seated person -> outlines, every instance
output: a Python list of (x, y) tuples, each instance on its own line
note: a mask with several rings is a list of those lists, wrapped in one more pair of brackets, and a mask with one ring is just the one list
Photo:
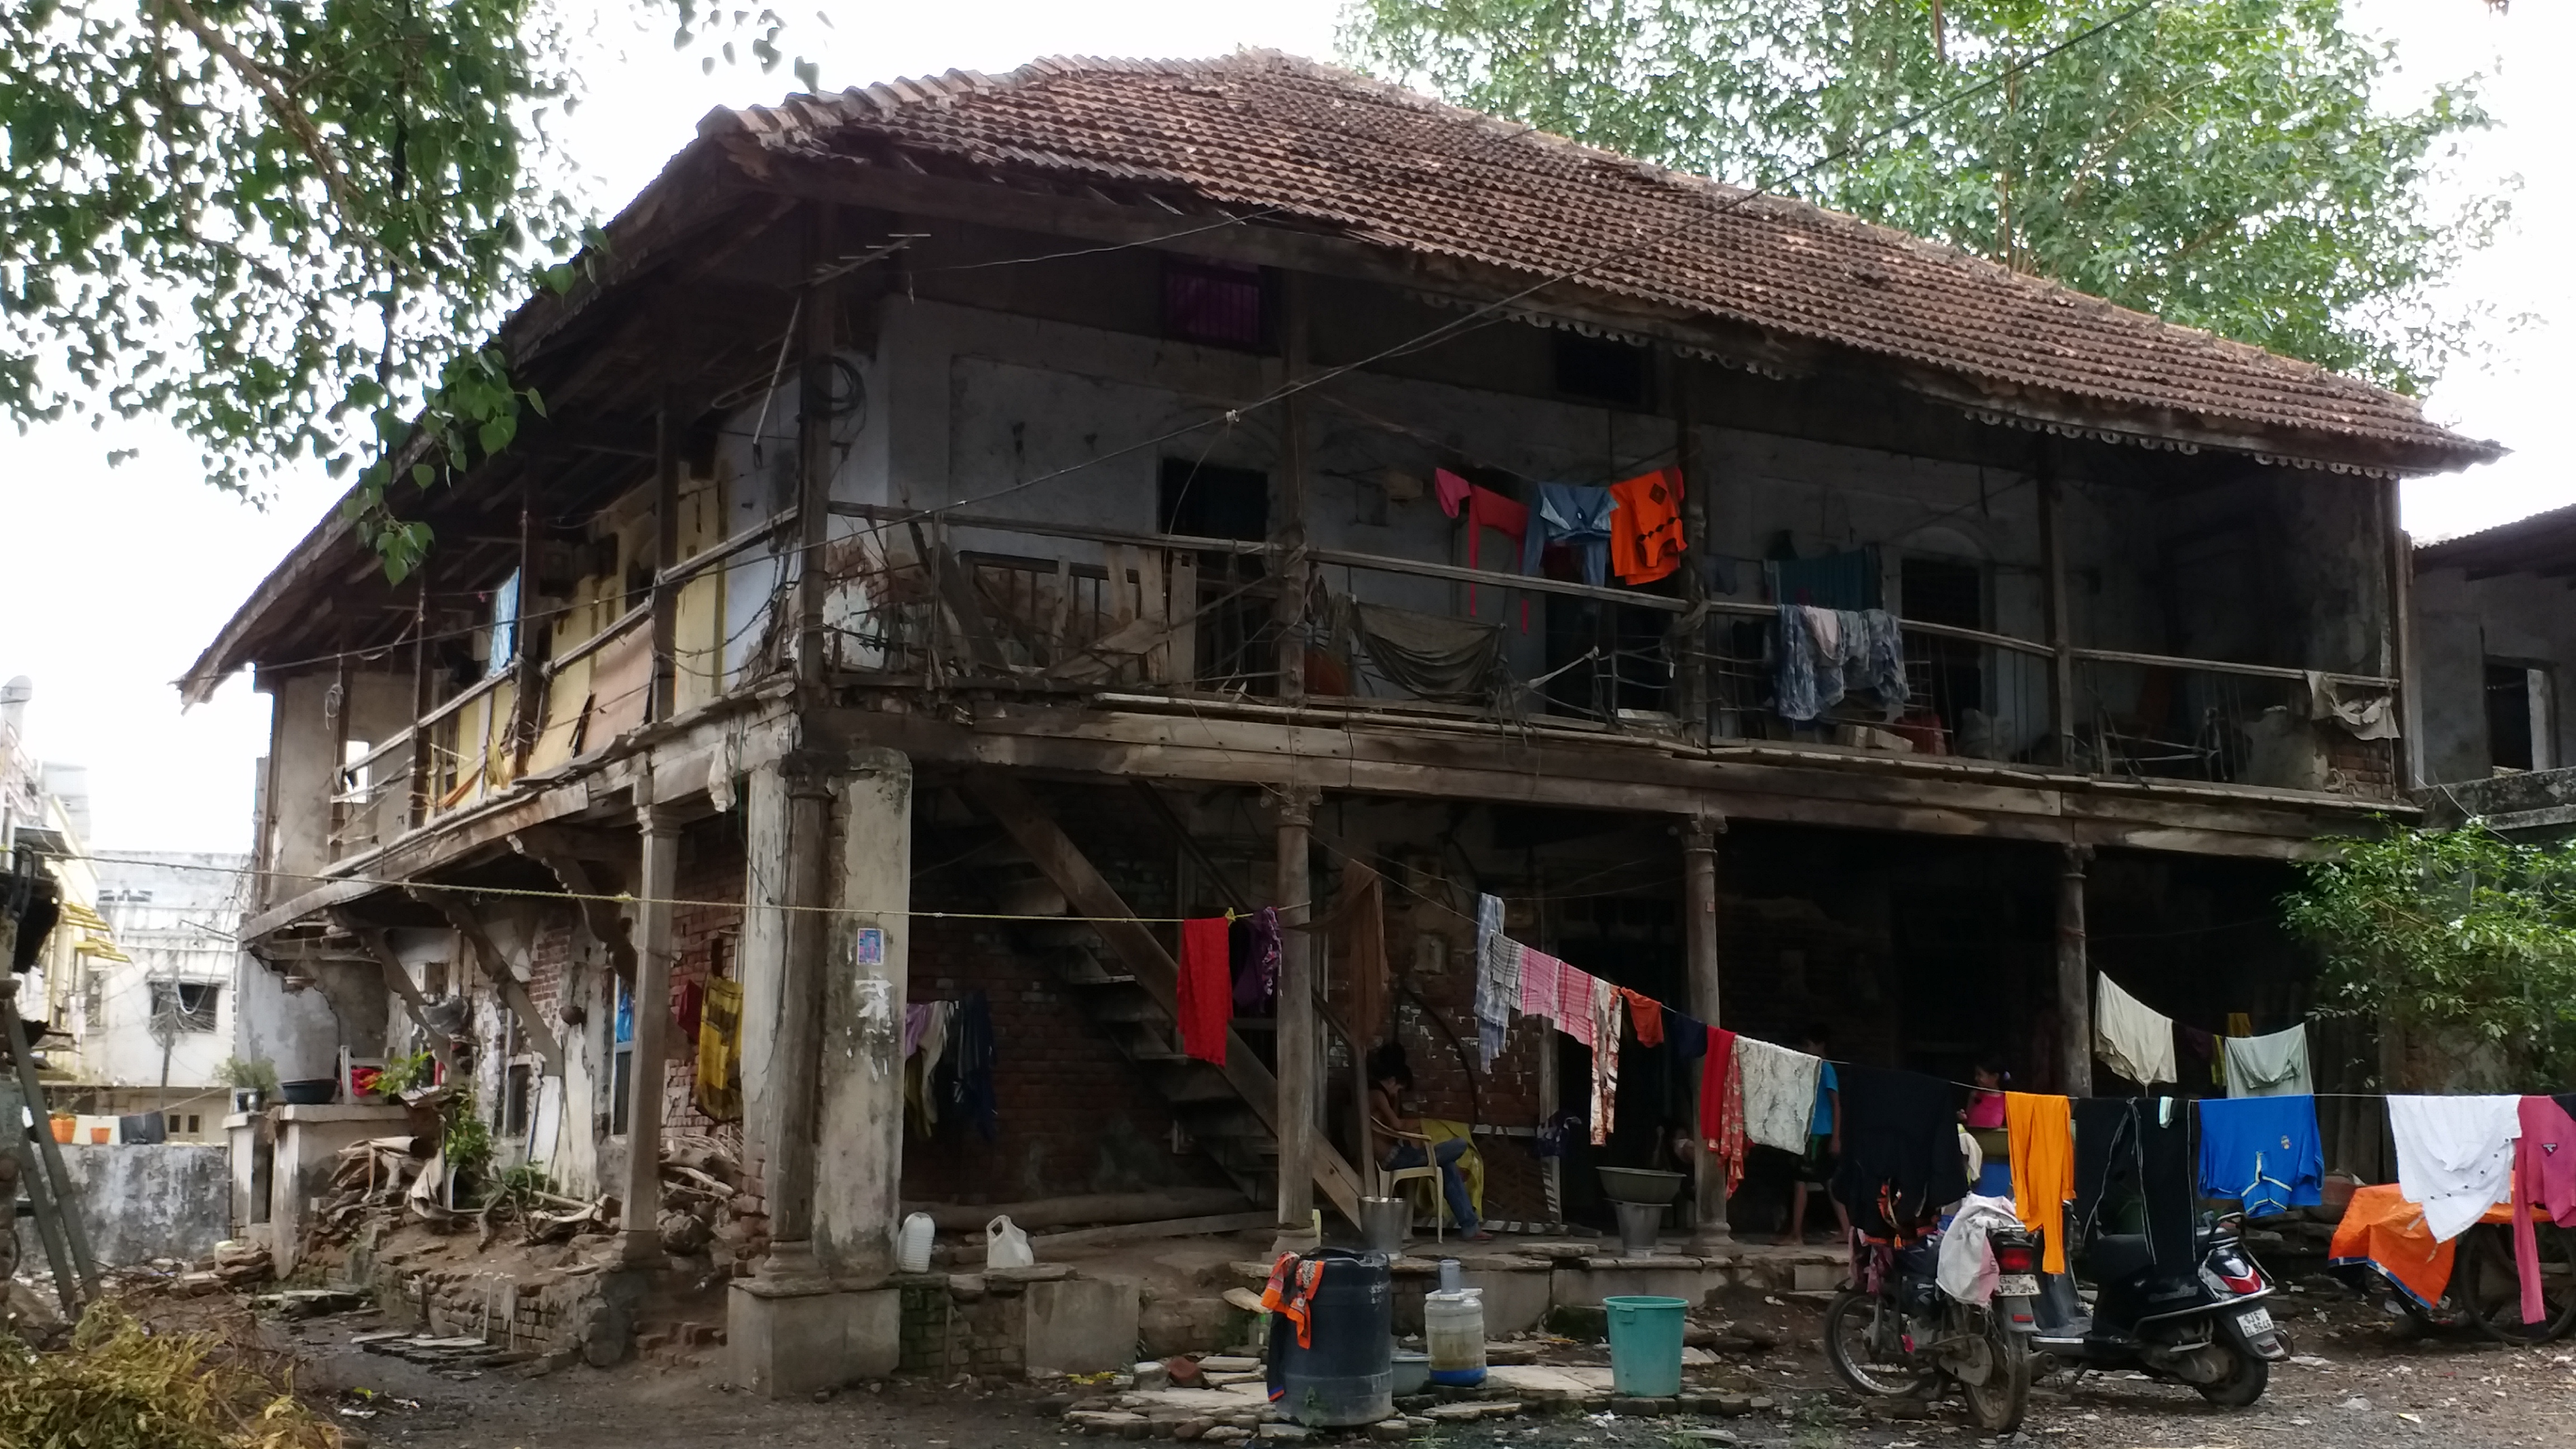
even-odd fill
[(1416, 1116), (1405, 1111), (1402, 1098), (1414, 1085), (1401, 1045), (1390, 1043), (1371, 1053), (1371, 1115), (1375, 1131), (1394, 1140), (1380, 1164), (1388, 1170), (1436, 1164), (1444, 1198), (1459, 1235), (1470, 1241), (1489, 1241), (1492, 1235), (1482, 1229), (1461, 1161), (1471, 1146), (1463, 1137), (1430, 1145)]

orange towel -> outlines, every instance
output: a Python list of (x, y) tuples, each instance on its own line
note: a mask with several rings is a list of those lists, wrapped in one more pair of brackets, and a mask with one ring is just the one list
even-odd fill
[[(2328, 1248), (2330, 1261), (2368, 1261), (2428, 1308), (2443, 1298), (2452, 1274), (2458, 1240), (2436, 1241), (2419, 1205), (2406, 1201), (2396, 1184), (2357, 1186)], [(2482, 1216), (2480, 1222), (2511, 1224), (2511, 1206), (2501, 1203)]]
[(1661, 1046), (1665, 1041), (1661, 1002), (1626, 988), (1618, 988), (1618, 993), (1627, 1003), (1630, 1021), (1639, 1044), (1648, 1047)]
[(1613, 573), (1633, 587), (1665, 578), (1678, 568), (1684, 545), (1681, 514), (1682, 476), (1680, 469), (1667, 467), (1610, 486), (1617, 505), (1611, 517), (1610, 563)]
[(2067, 1097), (2009, 1092), (2004, 1095), (2016, 1214), (2026, 1228), (2043, 1234), (2043, 1270), (2052, 1273), (2066, 1272), (2065, 1204), (2075, 1196), (2071, 1102)]

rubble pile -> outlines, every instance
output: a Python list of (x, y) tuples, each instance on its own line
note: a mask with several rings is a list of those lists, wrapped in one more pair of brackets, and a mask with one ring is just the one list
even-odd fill
[(681, 1135), (666, 1141), (662, 1155), (660, 1199), (656, 1223), (663, 1249), (676, 1258), (710, 1258), (714, 1272), (725, 1277), (748, 1275), (767, 1248), (766, 1217), (741, 1163), (723, 1145), (708, 1137)]

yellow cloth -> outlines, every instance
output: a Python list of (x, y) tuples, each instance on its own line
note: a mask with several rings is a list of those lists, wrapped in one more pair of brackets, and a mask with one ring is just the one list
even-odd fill
[(711, 1119), (723, 1123), (740, 1120), (742, 1113), (739, 1056), (743, 992), (740, 982), (719, 978), (706, 981), (697, 1046), (697, 1070), (693, 1097), (698, 1107)]
[[(1427, 1140), (1423, 1145), (1427, 1154), (1435, 1154), (1439, 1145), (1454, 1138), (1470, 1144), (1456, 1163), (1462, 1174), (1471, 1203), (1481, 1219), (1484, 1213), (1483, 1193), (1485, 1170), (1479, 1150), (1474, 1146), (1470, 1125), (1452, 1120), (1423, 1118), (1417, 1121), (1418, 1129)], [(1447, 1218), (1446, 1200), (1435, 1179), (1413, 1179), (1406, 1184), (1408, 1195), (1430, 1194), (1430, 1209)], [(1424, 1205), (1417, 1201), (1414, 1209), (1421, 1211)]]
[(2064, 1208), (2075, 1192), (2071, 1103), (2068, 1097), (2007, 1092), (2005, 1099), (2015, 1211), (2026, 1228), (2043, 1234), (2043, 1269), (2049, 1273), (2066, 1272)]

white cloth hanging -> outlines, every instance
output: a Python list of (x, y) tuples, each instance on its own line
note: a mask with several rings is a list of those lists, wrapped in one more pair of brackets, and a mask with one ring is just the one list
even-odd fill
[(2302, 1025), (2264, 1036), (2223, 1038), (2228, 1097), (2314, 1095), (2306, 1027)]
[(2405, 1200), (2423, 1207), (2426, 1222), (2438, 1242), (2456, 1238), (2509, 1195), (2515, 1142), (2520, 1132), (2518, 1095), (2446, 1096), (2392, 1095), (2386, 1098), (2398, 1165), (2400, 1191)]
[(2000, 1279), (1988, 1238), (1997, 1229), (2018, 1231), (2022, 1226), (2009, 1199), (1971, 1194), (1961, 1201), (1949, 1226), (1943, 1230), (1938, 1244), (1936, 1281), (1949, 1296), (1962, 1302), (1985, 1303), (1992, 1300)]
[(1735, 1061), (1739, 1064), (1744, 1098), (1745, 1134), (1750, 1142), (1800, 1154), (1805, 1154), (1823, 1063), (1819, 1057), (1740, 1035), (1735, 1044)]
[(2172, 1020), (2150, 1009), (2120, 988), (2107, 974), (2098, 973), (2093, 1027), (2095, 1051), (2114, 1072), (2141, 1085), (2179, 1081)]

